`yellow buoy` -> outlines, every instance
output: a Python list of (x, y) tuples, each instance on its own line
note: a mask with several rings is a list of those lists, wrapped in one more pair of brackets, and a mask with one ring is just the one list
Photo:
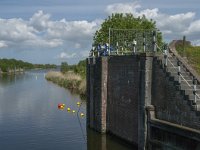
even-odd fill
[(73, 113), (75, 113), (75, 110), (72, 110)]
[(77, 105), (80, 105), (80, 102), (77, 102)]
[(61, 105), (65, 107), (65, 104), (63, 104)]
[(68, 108), (67, 107), (67, 111), (70, 111), (72, 109)]
[(64, 109), (64, 106), (62, 105), (61, 104), (60, 109)]
[(81, 113), (80, 116), (83, 117), (84, 115), (84, 113)]

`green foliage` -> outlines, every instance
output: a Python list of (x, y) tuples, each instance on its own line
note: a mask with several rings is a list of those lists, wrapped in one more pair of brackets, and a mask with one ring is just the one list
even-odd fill
[(63, 73), (65, 73), (69, 71), (72, 71), (80, 75), (81, 75), (81, 77), (85, 78), (86, 76), (86, 60), (82, 60), (76, 65), (68, 65), (67, 62), (63, 62), (61, 63), (61, 67), (60, 71)]
[(74, 69), (73, 69), (75, 73), (82, 75), (81, 76), (85, 78), (86, 74), (86, 60), (81, 60), (81, 62), (80, 60), (78, 64), (74, 66)]
[(60, 69), (62, 73), (66, 73), (69, 69), (69, 66), (67, 62), (62, 62), (61, 65), (61, 69)]
[(46, 69), (54, 68), (58, 67), (54, 64), (33, 64), (33, 68), (42, 69)]
[[(93, 44), (96, 45), (100, 44), (101, 43), (108, 43), (109, 41), (109, 28), (120, 29), (132, 29), (145, 30), (149, 29), (150, 30), (156, 30), (156, 22), (152, 20), (148, 20), (144, 15), (141, 17), (136, 18), (131, 14), (127, 14), (115, 13), (117, 14), (113, 14), (106, 19), (104, 21), (101, 25), (101, 28), (97, 31), (96, 32), (93, 38)], [(161, 32), (158, 32), (157, 35), (157, 40), (159, 45), (163, 44), (162, 43), (162, 36)]]
[(9, 68), (10, 69), (16, 69), (14, 68), (19, 69), (17, 68), (32, 69), (34, 67), (33, 64), (19, 60), (13, 59), (7, 59), (3, 58), (5, 59), (0, 59), (0, 67), (3, 72), (7, 72)]

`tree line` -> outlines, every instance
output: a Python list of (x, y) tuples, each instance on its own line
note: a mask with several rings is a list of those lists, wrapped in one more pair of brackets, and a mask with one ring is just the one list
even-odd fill
[(52, 64), (34, 64), (27, 62), (21, 61), (23, 60), (10, 59), (2, 58), (4, 59), (0, 59), (0, 68), (2, 72), (8, 72), (8, 70), (21, 69), (31, 69), (38, 68), (45, 69), (52, 68), (56, 68), (56, 65)]
[(70, 65), (66, 62), (62, 62), (61, 65), (61, 69), (60, 69), (62, 73), (65, 73), (69, 71), (72, 71), (80, 75), (85, 78), (86, 74), (86, 60), (82, 60), (77, 63), (79, 64), (74, 65)]

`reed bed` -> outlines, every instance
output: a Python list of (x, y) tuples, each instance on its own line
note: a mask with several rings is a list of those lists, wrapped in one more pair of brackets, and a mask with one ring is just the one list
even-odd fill
[(73, 72), (74, 71), (69, 71), (63, 74), (63, 73), (56, 71), (51, 71), (47, 73), (45, 77), (47, 80), (59, 85), (65, 88), (70, 90), (73, 93), (80, 94), (81, 98), (85, 99), (86, 95), (86, 80), (79, 75)]

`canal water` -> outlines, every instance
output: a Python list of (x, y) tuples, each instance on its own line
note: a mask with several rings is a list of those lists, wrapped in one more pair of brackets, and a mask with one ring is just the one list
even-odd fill
[(0, 76), (0, 149), (5, 150), (134, 150), (134, 148), (118, 139), (113, 136), (107, 136), (99, 134), (89, 129), (86, 129), (86, 116), (82, 117), (76, 113), (69, 112), (65, 109), (60, 111), (57, 107), (57, 103), (65, 103), (67, 108), (69, 107), (77, 112), (79, 108), (76, 104), (79, 101), (83, 102), (80, 108), (80, 113), (86, 114), (86, 102), (81, 100), (78, 95), (73, 95), (67, 90), (45, 80), (45, 75), (46, 71), (42, 70), (38, 71), (30, 71), (23, 74), (12, 76)]

